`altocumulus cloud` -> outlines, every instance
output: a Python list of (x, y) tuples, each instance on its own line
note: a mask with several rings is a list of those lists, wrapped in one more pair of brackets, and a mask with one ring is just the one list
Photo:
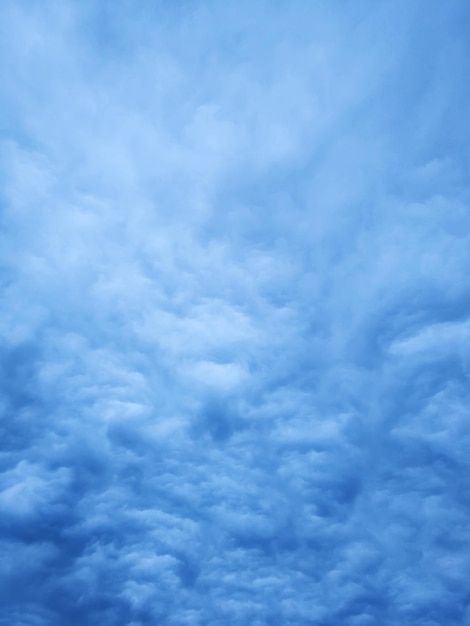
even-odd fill
[(378, 2), (254, 1), (71, 2), (6, 0), (1, 5), (1, 112), (0, 507), (0, 624), (7, 626), (119, 625), (408, 625), (433, 626), (470, 624), (470, 420), (469, 416), (470, 332), (470, 86), (470, 8), (465, 0), (399, 0)]

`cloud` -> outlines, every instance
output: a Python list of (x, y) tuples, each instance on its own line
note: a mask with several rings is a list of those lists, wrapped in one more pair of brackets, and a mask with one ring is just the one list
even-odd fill
[(72, 624), (132, 625), (301, 624), (465, 624), (469, 619), (468, 438), (468, 330), (469, 310), (468, 123), (462, 113), (468, 105), (468, 9), (464, 2), (329, 3), (260, 2), (117, 4), (111, 10), (96, 3), (6, 3), (2, 6), (0, 191), (1, 371), (0, 540), (2, 544), (0, 624), (34, 626)]

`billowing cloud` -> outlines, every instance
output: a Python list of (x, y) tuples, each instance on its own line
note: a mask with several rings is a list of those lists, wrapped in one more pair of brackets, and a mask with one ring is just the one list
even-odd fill
[(203, 2), (193, 3), (4, 2), (1, 9), (1, 124), (0, 493), (0, 624), (9, 626), (116, 625), (411, 625), (470, 624), (469, 431), (470, 228), (468, 170), (470, 156), (468, 7), (463, 0), (395, 2)]

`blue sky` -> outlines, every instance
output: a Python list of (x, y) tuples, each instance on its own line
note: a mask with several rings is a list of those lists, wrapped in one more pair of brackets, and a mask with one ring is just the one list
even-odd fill
[(465, 0), (347, 1), (264, 0), (117, 2), (3, 1), (0, 10), (0, 271), (2, 304), (0, 308), (0, 626), (126, 625), (263, 626), (451, 626), (470, 624), (470, 415), (470, 184), (470, 6)]

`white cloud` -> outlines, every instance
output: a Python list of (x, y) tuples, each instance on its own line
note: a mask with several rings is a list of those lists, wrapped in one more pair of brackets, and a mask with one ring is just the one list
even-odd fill
[(0, 365), (2, 503), (7, 513), (0, 526), (8, 563), (1, 576), (25, 584), (9, 586), (2, 599), (9, 624), (290, 624), (465, 623), (468, 568), (463, 558), (470, 540), (465, 525), (469, 505), (465, 490), (469, 445), (467, 421), (469, 250), (466, 121), (454, 113), (469, 101), (463, 85), (469, 58), (460, 5), (413, 2), (353, 5), (292, 2), (160, 3), (138, 7), (116, 2), (111, 11), (98, 3), (4, 3), (0, 60), (4, 76), (1, 114), (8, 128), (2, 136)]

